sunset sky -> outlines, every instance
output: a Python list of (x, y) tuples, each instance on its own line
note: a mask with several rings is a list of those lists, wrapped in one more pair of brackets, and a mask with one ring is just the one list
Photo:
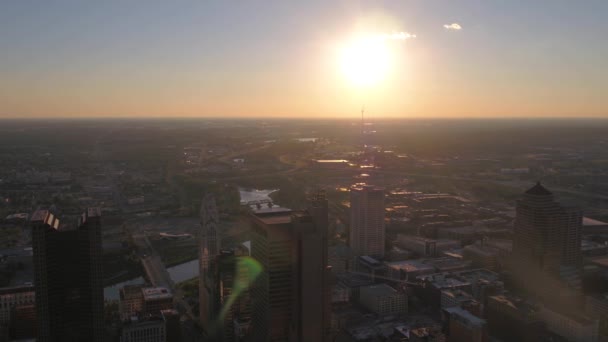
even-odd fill
[[(0, 117), (342, 117), (357, 116), (363, 104), (370, 115), (378, 117), (608, 117), (608, 4), (607, 0), (507, 0), (488, 0), (302, 1), (154, 1), (150, 0), (56, 1), (7, 0), (0, 3)], [(344, 69), (350, 55), (360, 56), (361, 51), (348, 46), (361, 37), (386, 37), (382, 42), (382, 75), (372, 84), (359, 85)], [(391, 39), (399, 34), (416, 35), (407, 39)], [(381, 50), (377, 45), (371, 44), (372, 55)]]

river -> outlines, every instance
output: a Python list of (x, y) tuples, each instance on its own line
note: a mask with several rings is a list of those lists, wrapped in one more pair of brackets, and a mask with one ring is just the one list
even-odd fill
[[(174, 283), (182, 282), (198, 276), (199, 272), (198, 270), (199, 266), (197, 259), (170, 267), (167, 270)], [(251, 201), (264, 200), (270, 200), (269, 195), (278, 190), (262, 190), (254, 189), (248, 190), (240, 188), (239, 191), (241, 199), (241, 203), (246, 203)], [(141, 276), (136, 278), (110, 286), (104, 288), (104, 296), (105, 300), (119, 300), (119, 289), (127, 285), (132, 285), (143, 284), (145, 281)]]
[[(199, 273), (198, 270), (198, 258), (169, 268), (167, 270), (174, 283), (178, 283), (197, 277)], [(105, 300), (119, 300), (119, 289), (127, 285), (136, 285), (145, 283), (145, 281), (141, 276), (136, 278), (104, 288), (104, 296)]]

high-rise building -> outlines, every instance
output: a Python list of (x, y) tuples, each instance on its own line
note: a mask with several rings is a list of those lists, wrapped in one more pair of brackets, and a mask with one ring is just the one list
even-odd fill
[(182, 338), (180, 319), (180, 315), (178, 311), (173, 309), (169, 309), (165, 310), (161, 310), (161, 316), (165, 322), (166, 340), (170, 342), (181, 342)]
[(518, 261), (517, 268), (528, 268), (532, 272), (536, 271), (557, 276), (574, 287), (580, 286), (580, 271), (582, 259), (581, 248), (582, 222), (582, 211), (577, 208), (563, 206), (556, 201), (552, 193), (544, 187), (539, 182), (524, 193), (523, 197), (517, 202), (513, 244), (513, 257)]
[(330, 325), (330, 308), (331, 292), (329, 278), (331, 270), (327, 265), (327, 230), (328, 218), (327, 201), (322, 193), (311, 199), (308, 211), (294, 211), (282, 208), (265, 208), (251, 214), (252, 230), (252, 257), (262, 265), (262, 271), (256, 280), (251, 292), (252, 304), (252, 341), (328, 341)]
[(356, 184), (350, 188), (350, 206), (351, 212), (350, 219), (350, 246), (352, 253), (356, 256), (363, 256), (365, 255), (380, 258), (384, 257), (385, 247), (385, 224), (384, 220), (385, 216), (384, 189), (376, 186), (363, 184)]
[(47, 210), (36, 211), (31, 219), (38, 333), (38, 341), (102, 341), (104, 337), (103, 314), (103, 301), (101, 229), (99, 208), (90, 208), (79, 218), (77, 226), (71, 226), (60, 223), (59, 219)]
[(215, 261), (220, 252), (219, 221), (219, 216), (214, 197), (207, 193), (202, 200), (200, 211), (200, 219), (201, 229), (199, 237), (199, 308), (201, 324), (204, 330), (209, 330), (220, 309), (215, 299), (219, 295), (216, 293), (217, 285), (215, 282)]

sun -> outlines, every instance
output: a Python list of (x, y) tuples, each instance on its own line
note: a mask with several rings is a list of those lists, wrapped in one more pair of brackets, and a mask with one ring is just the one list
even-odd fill
[(341, 70), (351, 83), (357, 86), (364, 87), (373, 86), (386, 77), (390, 62), (390, 54), (387, 46), (384, 40), (371, 37), (359, 37), (352, 40), (341, 49), (339, 59)]

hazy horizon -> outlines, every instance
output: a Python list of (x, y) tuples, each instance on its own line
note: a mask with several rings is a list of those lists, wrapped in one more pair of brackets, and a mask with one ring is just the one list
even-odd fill
[[(51, 4), (26, 1), (0, 3), (0, 49), (4, 52), (0, 64), (0, 118), (160, 117), (177, 118), (197, 117), (212, 118), (358, 118), (363, 105), (368, 118), (473, 118), (608, 117), (608, 101), (605, 97), (608, 74), (608, 47), (604, 42), (608, 24), (603, 18), (608, 9), (608, 2), (597, 0), (574, 3), (567, 1), (462, 1), (395, 1), (371, 2), (356, 1), (289, 3), (273, 1), (260, 4), (150, 1), (144, 3), (113, 1), (87, 3), (60, 1)], [(371, 44), (360, 37), (374, 37)]]

